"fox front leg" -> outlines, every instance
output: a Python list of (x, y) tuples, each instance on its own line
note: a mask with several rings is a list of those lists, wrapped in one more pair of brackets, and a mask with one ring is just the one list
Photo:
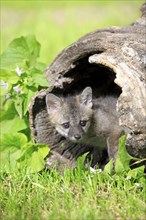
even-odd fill
[(107, 139), (107, 143), (108, 151), (109, 160), (113, 158), (115, 161), (118, 149), (118, 143), (119, 139), (122, 134), (121, 130), (120, 132), (114, 132), (109, 135)]

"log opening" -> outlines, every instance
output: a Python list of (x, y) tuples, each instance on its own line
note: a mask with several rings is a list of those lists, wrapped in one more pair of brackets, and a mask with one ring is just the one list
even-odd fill
[(65, 73), (63, 77), (69, 79), (71, 83), (66, 82), (64, 79), (63, 88), (56, 88), (55, 86), (51, 92), (55, 94), (61, 94), (66, 95), (70, 94), (72, 95), (81, 91), (86, 87), (89, 86), (93, 89), (93, 96), (97, 97), (102, 96), (111, 95), (116, 96), (118, 97), (121, 93), (122, 91), (120, 87), (114, 81), (116, 77), (116, 73), (109, 67), (100, 64), (90, 63), (89, 61), (90, 55), (83, 57), (73, 64), (74, 66), (75, 67), (69, 70), (69, 71)]

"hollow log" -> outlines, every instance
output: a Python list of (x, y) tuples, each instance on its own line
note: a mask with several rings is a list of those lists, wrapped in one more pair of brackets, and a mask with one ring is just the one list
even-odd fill
[[(82, 90), (87, 86), (91, 86), (93, 90), (93, 94), (96, 98), (101, 95), (118, 95), (117, 106), (117, 110), (119, 113), (119, 123), (124, 129), (127, 134), (126, 146), (128, 151), (132, 156), (140, 158), (146, 158), (146, 142), (145, 138), (146, 128), (146, 88), (145, 90), (146, 71), (146, 3), (141, 6), (142, 17), (129, 26), (119, 27), (112, 27), (95, 31), (84, 36), (61, 52), (48, 67), (45, 72), (49, 87), (47, 90), (43, 90), (38, 92), (31, 102), (29, 110), (30, 120), (30, 126), (32, 134), (36, 142), (41, 143), (47, 143), (51, 150), (51, 153), (47, 159), (47, 166), (50, 167), (56, 165), (60, 168), (65, 166), (74, 167), (77, 158), (87, 152), (92, 155), (93, 151), (93, 148), (89, 146), (82, 146), (82, 145), (70, 142), (58, 134), (49, 121), (46, 109), (45, 98), (46, 94), (50, 93), (59, 94), (73, 94)], [(105, 163), (106, 158), (103, 158), (102, 163)]]

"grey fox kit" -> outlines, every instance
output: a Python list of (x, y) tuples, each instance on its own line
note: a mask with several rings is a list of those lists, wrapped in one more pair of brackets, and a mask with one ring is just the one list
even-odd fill
[(97, 98), (95, 99), (92, 98), (92, 90), (90, 87), (86, 87), (81, 94), (72, 96), (64, 97), (59, 97), (53, 94), (47, 94), (46, 99), (47, 110), (49, 117), (50, 121), (61, 135), (67, 138), (72, 141), (99, 148), (100, 149), (107, 148), (109, 159), (114, 158), (116, 154), (118, 147), (118, 139), (122, 133), (122, 129), (119, 125), (118, 120), (118, 114), (116, 108), (117, 99), (111, 96)]

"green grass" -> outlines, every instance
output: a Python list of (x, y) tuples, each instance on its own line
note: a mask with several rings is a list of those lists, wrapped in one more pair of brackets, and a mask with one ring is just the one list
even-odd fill
[[(0, 173), (0, 219), (3, 220), (92, 220), (123, 220), (144, 220), (146, 212), (145, 197), (145, 180), (143, 176), (137, 176), (130, 179), (125, 175), (105, 175), (103, 172), (99, 173), (91, 174), (89, 170), (80, 165), (74, 170), (65, 170), (63, 175), (57, 173), (54, 169), (50, 172), (46, 171), (34, 174), (28, 174), (23, 170), (17, 170), (12, 173)], [(48, 65), (64, 47), (66, 47), (88, 32), (101, 28), (118, 25), (119, 26), (128, 25), (140, 17), (140, 12), (139, 8), (144, 1), (139, 0), (137, 1), (45, 1), (1, 1), (2, 5), (1, 10), (1, 51), (3, 51), (12, 40), (23, 35), (34, 34), (41, 45), (41, 49), (40, 60)]]
[(49, 174), (47, 170), (41, 173), (33, 174), (26, 174), (25, 171), (19, 171), (8, 175), (2, 174), (0, 179), (1, 191), (0, 197), (1, 203), (0, 212), (1, 220), (43, 220), (94, 220), (110, 220), (114, 219), (137, 220), (145, 220), (145, 200), (144, 177), (140, 177), (139, 180), (126, 178), (124, 175), (119, 176), (117, 175), (111, 176), (101, 172), (92, 173), (87, 169), (83, 168), (82, 164), (78, 163), (76, 170), (64, 170), (64, 174), (58, 174), (54, 168)]

